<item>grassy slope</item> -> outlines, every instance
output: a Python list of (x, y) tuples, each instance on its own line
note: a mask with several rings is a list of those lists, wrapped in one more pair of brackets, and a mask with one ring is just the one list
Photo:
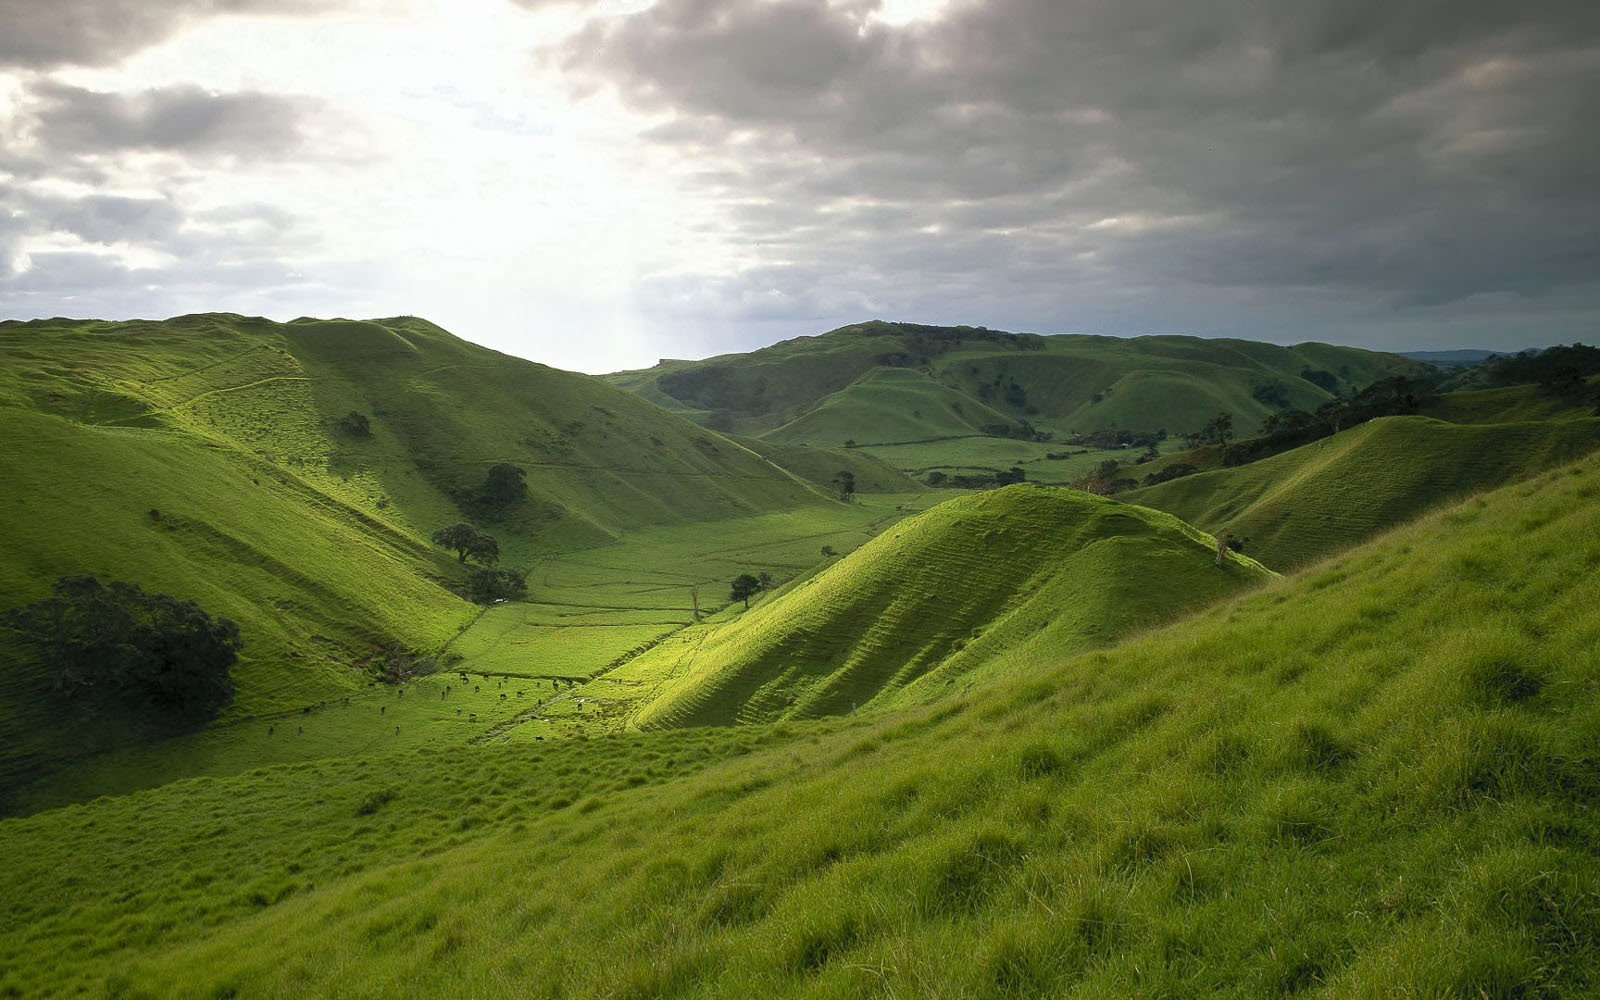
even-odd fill
[(1448, 424), (1426, 416), (1381, 418), (1326, 439), (1245, 466), (1209, 471), (1119, 495), (1129, 501), (1169, 511), (1209, 531), (1229, 530), (1250, 539), (1248, 550), (1274, 569), (1286, 571), (1355, 544), (1419, 514), (1438, 503), (1512, 480), (1589, 452), (1600, 445), (1600, 420), (1471, 425)]
[(1578, 418), (1594, 415), (1591, 406), (1576, 406), (1532, 384), (1492, 389), (1467, 390), (1444, 393), (1432, 398), (1421, 413), (1449, 422), (1466, 424), (1503, 423)]
[(1222, 573), (1213, 566), (1212, 541), (1167, 515), (1074, 491), (1023, 485), (951, 500), (899, 525), (835, 564), (733, 619), (686, 630), (627, 665), (627, 674), (658, 677), (661, 687), (633, 720), (639, 727), (709, 725), (838, 714), (879, 700), (948, 696), (986, 663), (1001, 657), (1015, 659), (1034, 647), (1062, 652), (1109, 640), (1265, 579), (1269, 575), (1252, 561), (1235, 558)]
[(926, 489), (921, 483), (912, 479), (881, 459), (859, 449), (814, 448), (806, 446), (790, 446), (763, 439), (739, 439), (738, 443), (794, 475), (825, 490), (835, 490), (833, 480), (840, 471), (850, 471), (854, 477), (856, 491), (860, 493), (916, 493)]
[(782, 443), (838, 446), (851, 439), (863, 445), (977, 435), (985, 424), (1008, 424), (1014, 419), (919, 372), (903, 368), (872, 369), (850, 385), (820, 400), (815, 406), (767, 435), (770, 440)]
[(1600, 618), (1600, 467), (1594, 461), (1442, 511), (1302, 577), (1251, 593), (1119, 648), (1064, 658), (1031, 675), (1005, 678), (960, 701), (851, 721), (635, 736), (538, 748), (480, 748), (273, 769), (227, 781), (201, 780), (0, 824), (0, 847), (12, 862), (7, 912), (0, 916), (0, 989), (32, 996), (100, 989), (124, 995), (823, 995), (1278, 996), (1290, 991), (1325, 997), (1591, 995), (1600, 987), (1600, 699)]
[[(531, 599), (483, 609), (467, 630), (451, 640), (445, 651), (453, 669), (397, 687), (362, 687), (305, 711), (264, 712), (213, 726), (200, 732), (79, 760), (24, 785), (11, 796), (10, 811), (19, 814), (160, 785), (187, 777), (233, 775), (261, 766), (478, 743), (537, 743), (544, 740), (579, 740), (618, 730), (631, 708), (651, 694), (655, 685), (614, 666), (634, 652), (692, 622), (695, 592), (705, 612), (714, 612), (726, 604), (729, 580), (740, 572), (770, 572), (780, 581), (807, 573), (821, 561), (820, 545), (848, 553), (901, 516), (900, 508), (928, 502), (923, 495), (875, 495), (852, 504), (830, 503), (708, 525), (689, 523), (636, 529), (617, 544), (554, 556), (541, 562), (530, 581)], [(37, 732), (56, 736), (59, 720), (41, 719)]]
[[(493, 462), (512, 461), (528, 469), (529, 499), (489, 528), (500, 538), (503, 563), (527, 566), (555, 549), (603, 543), (644, 524), (700, 521), (827, 505), (818, 491), (749, 451), (593, 378), (551, 370), (465, 343), (421, 320), (271, 322), (226, 314), (152, 322), (49, 321), (0, 324), (0, 408), (11, 431), (0, 440), (0, 508), (8, 511), (0, 573), (0, 608), (33, 601), (62, 573), (95, 572), (190, 598), (241, 623), (245, 644), (233, 717), (276, 712), (347, 693), (361, 680), (349, 669), (385, 639), (436, 652), (474, 613), (444, 587), (464, 571), (425, 540), (432, 529), (462, 517), (449, 491), (476, 486)], [(14, 650), (0, 648), (0, 718), (22, 736), (0, 753), (0, 784), (86, 746), (81, 732), (59, 730), (31, 694)], [(334, 426), (351, 409), (371, 416), (372, 436), (354, 439)]]

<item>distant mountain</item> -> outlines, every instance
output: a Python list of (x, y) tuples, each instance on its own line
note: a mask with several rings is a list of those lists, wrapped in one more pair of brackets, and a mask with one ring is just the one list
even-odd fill
[(1451, 368), (1471, 367), (1493, 358), (1516, 352), (1503, 352), (1473, 349), (1395, 352), (1400, 356), (1424, 362), (1438, 367)]
[(975, 327), (945, 327), (875, 321), (784, 342), (753, 352), (693, 361), (666, 360), (651, 369), (605, 375), (608, 380), (712, 428), (789, 444), (877, 446), (972, 436), (1021, 437), (1047, 430), (1058, 440), (1110, 429), (1165, 430), (1174, 435), (1197, 429), (1219, 412), (1231, 413), (1236, 429), (1249, 433), (1283, 404), (1311, 410), (1337, 392), (1349, 392), (1391, 375), (1426, 372), (1421, 361), (1316, 342), (1287, 347), (1244, 341), (1165, 336), (1124, 339), (1096, 336), (1015, 334)]

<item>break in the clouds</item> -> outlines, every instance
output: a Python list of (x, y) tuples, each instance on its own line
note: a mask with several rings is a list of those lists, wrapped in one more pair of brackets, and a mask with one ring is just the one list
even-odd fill
[(1587, 120), (1600, 79), (1600, 6), (1581, 0), (1312, 0), (1305, 2), (1106, 0), (472, 0), (61, 0), (0, 2), (0, 314), (161, 314), (205, 307), (282, 314), (424, 314), (478, 341), (553, 364), (596, 370), (760, 344), (873, 316), (1054, 332), (1227, 334), (1280, 341), (1324, 339), (1376, 347), (1515, 346), (1593, 337), (1600, 306), (1600, 137)]
[[(568, 71), (661, 119), (648, 138), (678, 150), (696, 184), (728, 208), (730, 232), (768, 252), (745, 282), (720, 276), (730, 309), (785, 300), (800, 313), (857, 292), (886, 314), (1125, 334), (1153, 330), (1291, 339), (1305, 335), (1392, 346), (1499, 335), (1500, 346), (1593, 330), (1600, 307), (1600, 137), (1588, 120), (1600, 72), (1600, 7), (1586, 3), (1168, 3), (1151, 0), (1036, 0), (951, 4), (942, 17), (898, 28), (872, 20), (872, 4), (663, 0), (641, 14), (594, 23), (566, 57)], [(663, 295), (704, 309), (704, 298)], [(1506, 300), (1523, 305), (1508, 325)]]

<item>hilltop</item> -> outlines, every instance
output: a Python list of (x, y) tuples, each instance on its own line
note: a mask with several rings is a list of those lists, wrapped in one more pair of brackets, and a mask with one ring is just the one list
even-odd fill
[(1592, 460), (1446, 508), (1300, 576), (1247, 591), (1193, 617), (1110, 648), (1040, 657), (1035, 670), (997, 674), (959, 698), (845, 719), (351, 757), (184, 783), (0, 823), (0, 848), (12, 862), (8, 906), (0, 921), (0, 990), (31, 996), (75, 993), (293, 995), (469, 994), (784, 996), (885, 994), (1105, 996), (1235, 995), (1591, 995), (1600, 985), (1600, 826), (1594, 814), (1600, 726), (1593, 651), (1600, 642), (1600, 467)]
[[(1014, 334), (973, 327), (941, 327), (874, 321), (787, 341), (760, 350), (693, 361), (666, 360), (651, 369), (606, 375), (610, 381), (713, 428), (791, 444), (875, 447), (977, 436), (1024, 439), (1048, 430), (1058, 442), (1103, 431), (1164, 431), (1174, 436), (1197, 429), (1219, 412), (1230, 412), (1240, 433), (1252, 431), (1280, 405), (1312, 410), (1338, 392), (1349, 392), (1391, 375), (1423, 373), (1428, 366), (1399, 356), (1316, 343), (1284, 347), (1238, 340), (1159, 336), (1124, 339), (1097, 336)], [(898, 453), (879, 451), (900, 469), (957, 464), (900, 460)]]
[(870, 706), (961, 696), (1002, 659), (1013, 669), (1126, 635), (1140, 627), (1177, 616), (1270, 578), (1253, 560), (1232, 555), (1223, 569), (1213, 566), (1215, 542), (1169, 515), (1066, 489), (1021, 485), (947, 501), (899, 524), (850, 554), (736, 617), (684, 630), (635, 660), (615, 676), (653, 677), (657, 692), (629, 721), (638, 727), (720, 725), (839, 714)]

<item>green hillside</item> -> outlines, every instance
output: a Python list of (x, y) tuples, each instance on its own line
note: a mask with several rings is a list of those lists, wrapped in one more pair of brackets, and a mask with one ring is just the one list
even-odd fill
[(847, 440), (883, 445), (974, 435), (1004, 425), (1014, 434), (1024, 421), (1054, 433), (1057, 439), (1111, 429), (1165, 430), (1175, 435), (1197, 429), (1218, 412), (1230, 412), (1240, 432), (1252, 431), (1281, 404), (1312, 410), (1331, 397), (1330, 389), (1348, 392), (1394, 374), (1424, 372), (1428, 366), (1402, 357), (1317, 343), (1286, 347), (1243, 341), (1168, 336), (1125, 339), (1072, 335), (1011, 334), (979, 328), (871, 322), (782, 343), (754, 352), (694, 361), (664, 361), (653, 369), (607, 375), (612, 382), (719, 429), (791, 443), (836, 446)]
[(1592, 461), (1447, 508), (1297, 578), (1256, 589), (1118, 647), (1062, 656), (936, 704), (847, 719), (355, 757), (184, 783), (0, 823), (0, 848), (9, 860), (7, 906), (0, 918), (0, 990), (10, 995), (245, 996), (1285, 996), (1590, 996), (1600, 989), (1600, 698), (1600, 618), (1600, 467)]
[(1239, 467), (1212, 470), (1120, 494), (1120, 498), (1170, 512), (1208, 531), (1226, 530), (1249, 539), (1248, 551), (1275, 570), (1288, 571), (1360, 542), (1418, 515), (1437, 504), (1568, 461), (1600, 447), (1600, 419), (1461, 425), (1421, 416), (1381, 418), (1297, 449)]
[(768, 433), (767, 438), (781, 443), (838, 445), (850, 440), (865, 445), (979, 435), (985, 426), (1009, 425), (1012, 418), (918, 371), (900, 368), (870, 369), (853, 383), (826, 397), (797, 418)]
[(780, 444), (769, 440), (738, 438), (736, 442), (804, 481), (830, 492), (836, 490), (835, 479), (841, 471), (852, 474), (857, 493), (917, 493), (926, 489), (923, 485), (876, 456), (860, 449), (828, 448)]
[[(0, 324), (0, 411), (9, 432), (0, 437), (0, 505), (8, 511), (0, 571), (0, 609), (42, 598), (59, 575), (88, 572), (187, 598), (239, 622), (245, 643), (235, 674), (240, 693), (225, 720), (293, 710), (366, 687), (363, 665), (390, 643), (417, 654), (439, 654), (478, 613), (453, 593), (466, 569), (427, 541), (432, 530), (467, 516), (499, 538), (502, 565), (527, 568), (553, 554), (610, 542), (647, 525), (713, 522), (830, 505), (823, 492), (736, 444), (591, 377), (557, 371), (468, 344), (421, 320), (273, 322), (231, 315), (203, 315), (158, 322), (44, 321)], [(0, 643), (0, 718), (16, 735), (0, 753), (0, 790), (66, 756), (140, 736), (104, 721), (80, 726), (57, 719), (15, 649)], [(496, 462), (526, 469), (527, 497), (491, 510), (474, 498)], [(351, 412), (364, 417), (365, 429), (351, 430)]]
[(619, 675), (657, 678), (657, 692), (630, 720), (638, 727), (720, 725), (837, 714), (876, 704), (946, 697), (967, 690), (986, 667), (1003, 659), (1009, 667), (1104, 642), (1209, 603), (1270, 576), (1255, 562), (1235, 556), (1222, 571), (1214, 566), (1214, 541), (1167, 515), (1070, 490), (1023, 485), (951, 500), (897, 525), (856, 552), (735, 618), (685, 630), (631, 662)]

